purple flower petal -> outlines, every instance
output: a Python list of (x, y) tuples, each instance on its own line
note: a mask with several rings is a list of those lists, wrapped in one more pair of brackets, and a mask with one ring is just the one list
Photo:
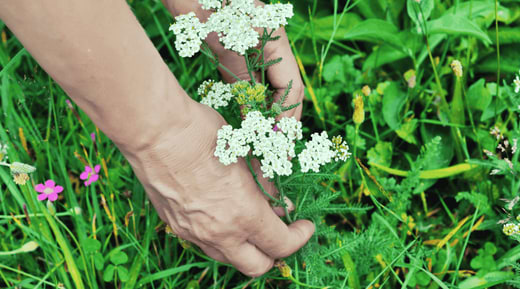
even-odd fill
[(93, 174), (89, 180), (92, 184), (93, 183), (95, 182), (99, 179), (99, 175), (97, 174), (94, 175)]
[(96, 174), (99, 173), (101, 167), (99, 166), (101, 165), (96, 165), (94, 168)]
[(95, 135), (96, 137), (95, 133), (91, 133), (91, 135), (90, 136), (92, 141), (95, 142)]
[(82, 180), (85, 180), (89, 177), (89, 173), (85, 171), (86, 172), (82, 172), (80, 175), (80, 179)]
[(49, 202), (50, 201), (52, 202), (57, 200), (58, 196), (58, 194), (56, 193), (52, 193), (48, 195)]
[(63, 187), (61, 186), (56, 186), (54, 190), (54, 193), (58, 194), (62, 192), (63, 191)]
[(88, 166), (85, 166), (85, 172), (87, 172), (87, 173), (92, 171), (92, 168)]
[(38, 192), (43, 193), (45, 189), (45, 186), (42, 184), (38, 184), (33, 188)]
[(52, 180), (47, 180), (45, 183), (45, 187), (52, 188), (56, 187), (55, 186), (55, 182)]
[(47, 199), (47, 194), (43, 193), (41, 194), (39, 194), (37, 198), (39, 201), (43, 201), (43, 200)]

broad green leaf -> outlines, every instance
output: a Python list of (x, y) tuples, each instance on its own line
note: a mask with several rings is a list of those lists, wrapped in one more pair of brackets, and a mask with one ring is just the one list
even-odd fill
[(103, 256), (100, 252), (96, 252), (93, 257), (94, 259), (94, 264), (97, 270), (101, 271), (103, 269), (104, 265), (104, 260)]
[(408, 16), (417, 24), (415, 25), (419, 25), (425, 21), (429, 18), (434, 7), (434, 1), (432, 0), (420, 0), (422, 1), (418, 2), (415, 0), (407, 0), (407, 8)]
[[(517, 27), (500, 27), (499, 34), (499, 41), (500, 45), (512, 44), (516, 43), (520, 43), (520, 29)], [(489, 37), (490, 37), (494, 44), (496, 43), (496, 30), (491, 28), (488, 32)]]
[(187, 289), (198, 289), (200, 288), (199, 284), (197, 280), (193, 280), (189, 282), (186, 288)]
[(382, 102), (383, 108), (383, 117), (387, 124), (391, 129), (395, 129), (399, 128), (401, 121), (401, 111), (406, 101), (407, 96), (405, 92), (401, 88), (398, 82), (393, 82), (385, 89)]
[(128, 271), (125, 267), (121, 266), (117, 266), (117, 270), (118, 276), (121, 281), (126, 282), (129, 278)]
[[(518, 57), (518, 44), (512, 44), (508, 45), (501, 45), (500, 50), (501, 67), (500, 67), (502, 74), (514, 74), (518, 72), (520, 65), (520, 57)], [(492, 73), (496, 74), (497, 70), (497, 57), (496, 53), (491, 53), (480, 60), (476, 66), (476, 71), (483, 73)]]
[(128, 261), (128, 257), (127, 254), (122, 251), (118, 251), (110, 256), (110, 260), (113, 264), (118, 265), (126, 263)]
[(384, 142), (380, 141), (373, 147), (368, 150), (367, 155), (369, 162), (375, 163), (390, 167), (391, 165), (392, 155), (393, 151), (392, 144), (391, 142)]
[(109, 264), (106, 268), (103, 274), (103, 280), (106, 282), (111, 282), (114, 276), (115, 266), (114, 266), (111, 264)]
[(429, 34), (445, 33), (449, 35), (453, 35), (457, 36), (462, 35), (468, 35), (473, 36), (481, 40), (485, 44), (491, 44), (492, 42), (488, 35), (476, 24), (470, 20), (466, 18), (459, 17), (453, 14), (444, 14), (443, 16), (437, 19), (428, 21), (427, 25)]
[(416, 129), (417, 129), (418, 121), (417, 119), (413, 119), (403, 123), (397, 130), (395, 130), (396, 134), (401, 138), (407, 142), (413, 144), (417, 144), (417, 140), (414, 133), (415, 133)]
[(485, 79), (482, 78), (470, 86), (467, 92), (467, 99), (470, 109), (484, 111), (488, 107), (492, 100), (492, 96), (490, 91), (485, 85)]
[(397, 49), (403, 49), (403, 45), (399, 38), (396, 37), (398, 30), (393, 24), (387, 21), (382, 20), (378, 19), (369, 19), (355, 25), (352, 29), (342, 36), (343, 39), (348, 40), (359, 40), (372, 42), (379, 43), (389, 43)]
[(93, 253), (97, 251), (101, 248), (101, 243), (97, 240), (90, 238), (86, 238), (88, 239), (84, 239), (82, 243), (83, 250), (88, 254), (89, 253)]
[(324, 67), (323, 76), (324, 80), (330, 83), (336, 83), (339, 88), (338, 91), (351, 92), (357, 89), (356, 81), (359, 77), (361, 73), (354, 67), (354, 63), (352, 58), (348, 55), (338, 56), (340, 55), (335, 55), (326, 63)]

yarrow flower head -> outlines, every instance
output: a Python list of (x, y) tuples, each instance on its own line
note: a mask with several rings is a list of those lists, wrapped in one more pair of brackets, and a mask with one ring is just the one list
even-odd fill
[(328, 138), (327, 132), (323, 131), (321, 134), (315, 133), (311, 135), (311, 140), (307, 142), (305, 148), (298, 156), (299, 161), (301, 166), (301, 170), (304, 174), (310, 170), (315, 172), (319, 172), (320, 166), (324, 165), (331, 162), (336, 155), (336, 153), (333, 149), (333, 143)]
[(199, 51), (202, 43), (202, 40), (206, 38), (209, 32), (206, 28), (206, 25), (200, 22), (193, 11), (189, 13), (184, 15), (177, 16), (175, 19), (175, 23), (170, 26), (169, 30), (173, 32), (176, 36), (175, 45), (176, 49), (178, 50), (181, 57), (191, 57)]
[(63, 191), (63, 187), (58, 185), (57, 187), (56, 183), (52, 180), (48, 180), (43, 184), (37, 184), (34, 188), (36, 191), (40, 193), (37, 197), (39, 201), (42, 201), (47, 199), (52, 202), (58, 199), (58, 194), (62, 192)]
[(290, 159), (295, 157), (295, 146), (294, 141), (302, 138), (301, 123), (293, 118), (283, 118), (275, 125), (275, 118), (265, 118), (260, 111), (252, 111), (247, 114), (245, 119), (242, 123), (241, 128), (235, 129), (228, 125), (223, 127), (218, 131), (217, 146), (214, 155), (218, 157), (221, 163), (227, 165), (237, 162), (238, 157), (246, 157), (252, 148), (252, 154), (260, 159), (261, 168), (264, 177), (269, 178), (273, 178), (275, 173), (279, 175), (290, 175), (292, 172), (292, 164)]
[(199, 0), (199, 2), (202, 6), (203, 9), (208, 10), (220, 8), (222, 7), (222, 1), (220, 0)]
[(80, 174), (80, 179), (82, 180), (86, 180), (84, 183), (85, 186), (88, 186), (96, 182), (99, 178), (100, 165), (97, 165), (93, 168), (89, 166), (85, 166), (85, 170)]
[(221, 0), (198, 0), (204, 10), (215, 10), (204, 24), (200, 22), (193, 12), (175, 18), (176, 22), (169, 28), (176, 36), (175, 46), (179, 53), (183, 57), (191, 57), (200, 50), (200, 45), (210, 32), (216, 32), (225, 49), (231, 50), (243, 55), (249, 49), (258, 45), (260, 35), (253, 29), (256, 27), (261, 28), (276, 29), (283, 25), (287, 25), (287, 19), (293, 16), (293, 6), (290, 4), (268, 4), (262, 7), (255, 7), (254, 0), (231, 0), (229, 4), (223, 6)]
[(215, 109), (221, 108), (222, 107), (226, 107), (229, 103), (229, 101), (233, 98), (233, 94), (231, 94), (231, 84), (225, 84), (221, 82), (216, 82), (212, 80), (205, 80), (201, 85), (198, 90), (198, 94), (202, 97), (201, 103), (209, 106)]

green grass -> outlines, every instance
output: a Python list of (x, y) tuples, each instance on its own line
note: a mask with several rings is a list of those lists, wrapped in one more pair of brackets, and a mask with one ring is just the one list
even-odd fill
[[(54, 288), (61, 283), (67, 288), (300, 288), (395, 288), (509, 288), (520, 283), (512, 268), (520, 257), (518, 240), (505, 236), (498, 221), (511, 216), (511, 223), (520, 212), (517, 208), (507, 209), (504, 200), (519, 196), (518, 155), (511, 152), (512, 140), (519, 137), (519, 94), (514, 93), (512, 82), (520, 67), (518, 52), (520, 45), (520, 3), (516, 1), (435, 1), (431, 11), (425, 0), (422, 7), (402, 0), (324, 1), (293, 1), (297, 13), (286, 29), (307, 86), (303, 117), (306, 133), (323, 130), (345, 136), (359, 161), (353, 158), (335, 172), (340, 178), (322, 181), (323, 188), (337, 192), (333, 210), (313, 219), (326, 224), (308, 247), (286, 261), (293, 274), (285, 278), (276, 267), (264, 276), (253, 280), (242, 275), (230, 266), (213, 261), (192, 245), (168, 234), (128, 163), (114, 145), (75, 105), (72, 111), (66, 104), (67, 96), (38, 65), (4, 24), (0, 22), (0, 142), (8, 145), (8, 160), (32, 164), (37, 168), (27, 185), (16, 185), (7, 167), (0, 167), (0, 288)], [(173, 47), (173, 36), (166, 30), (172, 19), (160, 3), (151, 0), (131, 1), (131, 6), (157, 48), (184, 88), (192, 95), (202, 80), (219, 77), (214, 67), (203, 55), (190, 59), (179, 58)], [(38, 201), (33, 186), (51, 178), (66, 189), (51, 208)], [(357, 126), (353, 121), (353, 99), (366, 84), (372, 89), (364, 98), (365, 121)], [(78, 176), (87, 165), (102, 164), (100, 182), (85, 188)], [(510, 143), (503, 153), (497, 147), (500, 143), (489, 131), (496, 126)], [(449, 67), (454, 58), (462, 62), (464, 75), (457, 79)], [(308, 195), (294, 196), (297, 218)], [(30, 241), (38, 242), (39, 248), (25, 252), (17, 250)], [(405, 72), (414, 69), (416, 86), (410, 88)], [(341, 213), (341, 208), (372, 207), (369, 211), (355, 209)], [(422, 17), (416, 18), (410, 9), (421, 11)], [(96, 135), (95, 146), (89, 137), (93, 131)], [(496, 175), (488, 175), (493, 168), (501, 171)], [(494, 157), (487, 156), (484, 150), (493, 151)], [(506, 158), (512, 161), (513, 170), (509, 169)], [(417, 25), (426, 33), (417, 34)]]

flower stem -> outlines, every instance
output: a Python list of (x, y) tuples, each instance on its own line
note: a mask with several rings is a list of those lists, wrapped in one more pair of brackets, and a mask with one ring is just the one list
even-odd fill
[(275, 198), (267, 192), (266, 191), (260, 182), (259, 183), (258, 177), (252, 166), (250, 156), (247, 156), (246, 159), (247, 164), (254, 179), (257, 184), (263, 193), (272, 201), (277, 205), (281, 204), (279, 203), (285, 203)]

